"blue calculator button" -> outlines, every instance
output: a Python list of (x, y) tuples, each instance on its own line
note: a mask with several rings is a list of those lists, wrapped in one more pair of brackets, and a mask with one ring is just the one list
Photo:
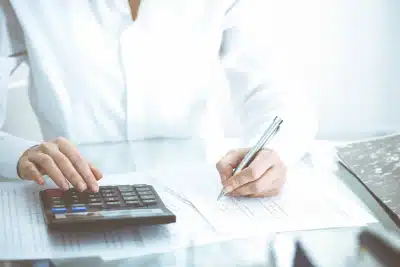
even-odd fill
[(86, 206), (72, 206), (71, 209), (72, 212), (78, 212), (85, 211), (87, 210)]
[(53, 213), (64, 213), (68, 210), (64, 207), (56, 207), (58, 208), (53, 208), (51, 209)]

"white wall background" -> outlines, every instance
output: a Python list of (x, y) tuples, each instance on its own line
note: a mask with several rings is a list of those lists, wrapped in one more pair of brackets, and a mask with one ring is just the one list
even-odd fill
[[(400, 106), (397, 101), (400, 97), (400, 0), (323, 0), (281, 1), (265, 0), (266, 6), (261, 12), (267, 16), (269, 22), (266, 28), (266, 40), (272, 51), (271, 61), (274, 70), (272, 74), (278, 81), (294, 90), (302, 90), (308, 93), (316, 105), (320, 119), (320, 131), (317, 137), (325, 139), (357, 139), (396, 131), (400, 131)], [(4, 128), (18, 135), (37, 140), (41, 138), (35, 118), (31, 111), (24, 86), (27, 69), (24, 65), (13, 78), (10, 93), (9, 114)]]
[(284, 1), (271, 1), (267, 4), (271, 9), (271, 17), (274, 22), (272, 33), (276, 42), (273, 51), (278, 52), (274, 59), (278, 69), (278, 75), (283, 82), (286, 78), (287, 87), (308, 91), (317, 106), (320, 119), (320, 138), (347, 139), (356, 139), (400, 130), (400, 106), (397, 101), (400, 97), (400, 0), (319, 0)]

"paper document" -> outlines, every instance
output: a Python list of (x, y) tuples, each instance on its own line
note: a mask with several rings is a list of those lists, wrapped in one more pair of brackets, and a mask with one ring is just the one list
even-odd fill
[[(177, 224), (137, 227), (129, 227), (122, 229), (109, 229), (103, 232), (78, 233), (68, 232), (57, 232), (48, 230), (43, 217), (38, 192), (45, 188), (29, 183), (15, 182), (7, 183), (0, 183), (0, 260), (6, 260), (56, 258), (99, 256), (114, 258), (132, 257), (154, 253), (159, 253), (187, 246), (191, 242), (202, 244), (212, 241), (212, 231), (208, 224), (195, 212), (193, 208), (167, 192), (163, 192), (155, 185), (156, 189), (165, 203), (177, 216)], [(136, 174), (127, 174), (102, 178), (102, 184), (130, 184), (146, 182), (133, 178)], [(194, 241), (194, 235), (198, 235), (198, 239)], [(193, 228), (187, 227), (192, 224)]]
[(194, 169), (173, 172), (131, 173), (104, 177), (101, 181), (101, 185), (112, 184), (127, 184), (148, 183), (153, 185), (165, 204), (177, 217), (176, 224), (138, 227), (127, 227), (123, 229), (108, 229), (104, 231), (76, 233), (70, 232), (57, 232), (48, 230), (43, 217), (38, 192), (44, 188), (34, 184), (19, 182), (0, 183), (0, 260), (9, 260), (101, 256), (108, 259), (125, 258), (165, 252), (191, 245), (204, 244), (240, 237), (286, 231), (362, 225), (377, 221), (367, 211), (352, 199), (345, 197), (344, 189), (336, 186), (309, 169), (299, 169), (292, 172), (284, 189), (278, 197), (257, 199), (231, 198), (224, 198), (217, 203), (216, 199), (221, 187), (218, 176), (214, 168), (199, 166)]
[(307, 167), (299, 167), (289, 172), (287, 183), (279, 196), (266, 198), (240, 198), (224, 197), (217, 201), (216, 199), (221, 189), (219, 177), (216, 171), (198, 168), (196, 172), (176, 173), (171, 176), (163, 175), (161, 179), (168, 182), (163, 185), (177, 191), (190, 201), (214, 229), (220, 233), (233, 235), (238, 237), (273, 232), (356, 226), (363, 225), (377, 220), (358, 202), (353, 198), (348, 198), (343, 190), (347, 189), (326, 182), (330, 180), (321, 177), (317, 181), (318, 173)]

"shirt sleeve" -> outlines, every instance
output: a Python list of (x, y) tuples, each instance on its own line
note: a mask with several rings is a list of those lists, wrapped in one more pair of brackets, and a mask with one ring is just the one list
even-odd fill
[(308, 100), (306, 92), (302, 92), (297, 88), (286, 88), (267, 76), (273, 66), (269, 66), (268, 54), (274, 51), (268, 51), (266, 21), (261, 10), (264, 8), (262, 0), (236, 0), (226, 13), (223, 38), (220, 54), (230, 85), (231, 90), (230, 94), (236, 121), (228, 123), (232, 125), (237, 125), (236, 129), (231, 129), (234, 133), (239, 133), (241, 146), (248, 147), (252, 146), (267, 128), (275, 116), (280, 116), (283, 120), (280, 130), (271, 142), (266, 147), (276, 150), (287, 166), (295, 163), (305, 154), (314, 140), (318, 124), (314, 109)]
[[(20, 26), (13, 10), (8, 0), (0, 0), (0, 125), (2, 129), (6, 116), (6, 111), (9, 77), (13, 71), (24, 59), (24, 54), (25, 48), (23, 34)], [(20, 157), (25, 150), (37, 144), (34, 142), (13, 136), (1, 130), (0, 133), (0, 176), (7, 178), (17, 178), (17, 164)]]

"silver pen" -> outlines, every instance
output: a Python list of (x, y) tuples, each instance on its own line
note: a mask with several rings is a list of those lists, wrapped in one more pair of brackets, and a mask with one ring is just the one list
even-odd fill
[[(281, 125), (283, 121), (280, 117), (276, 116), (271, 124), (268, 128), (263, 134), (259, 140), (249, 151), (245, 156), (243, 159), (235, 169), (233, 173), (233, 175), (234, 175), (241, 171), (249, 165), (254, 159), (258, 152), (263, 149), (266, 144), (270, 142), (270, 141), (275, 135), (279, 130), (280, 126)], [(223, 188), (217, 198), (218, 201), (222, 196), (223, 196), (228, 193)]]

